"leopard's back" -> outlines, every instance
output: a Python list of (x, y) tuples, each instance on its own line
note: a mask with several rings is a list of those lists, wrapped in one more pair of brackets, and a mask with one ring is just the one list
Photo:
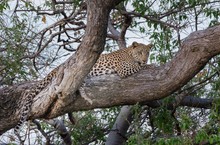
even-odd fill
[(110, 74), (117, 73), (121, 78), (126, 77), (135, 73), (139, 71), (142, 67), (142, 66), (146, 64), (149, 54), (150, 49), (152, 46), (151, 44), (147, 45), (141, 44), (142, 43), (133, 42), (133, 44), (127, 48), (123, 49), (107, 54), (102, 54), (97, 61), (93, 67), (89, 74), (91, 76), (97, 76), (106, 74)]
[(118, 67), (119, 66), (121, 61), (125, 61), (127, 59), (126, 56), (128, 54), (123, 54), (127, 52), (122, 53), (122, 51), (119, 52), (114, 52), (107, 54), (101, 54), (99, 58), (95, 64), (90, 72), (90, 76), (98, 76), (106, 74), (112, 74), (117, 73)]
[[(150, 49), (152, 46), (151, 44), (147, 45), (135, 42), (133, 42), (132, 45), (127, 48), (123, 49), (107, 54), (102, 54), (93, 67), (90, 73), (88, 74), (91, 76), (98, 76), (102, 75), (107, 74), (117, 73), (121, 78), (126, 77), (133, 74), (137, 72), (146, 64), (149, 54)], [(19, 136), (19, 131), (24, 122), (26, 121), (31, 110), (31, 106), (33, 102), (33, 98), (41, 92), (52, 80), (57, 74), (58, 68), (60, 67), (58, 67), (55, 69), (50, 73), (41, 81), (34, 87), (29, 90), (26, 90), (25, 95), (26, 100), (25, 101), (24, 105), (21, 110), (21, 114), (19, 122), (15, 128), (15, 134)]]

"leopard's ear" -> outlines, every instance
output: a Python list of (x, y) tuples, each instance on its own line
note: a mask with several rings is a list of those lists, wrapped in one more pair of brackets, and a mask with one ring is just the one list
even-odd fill
[(138, 45), (138, 44), (135, 40), (132, 44), (133, 47), (137, 47)]

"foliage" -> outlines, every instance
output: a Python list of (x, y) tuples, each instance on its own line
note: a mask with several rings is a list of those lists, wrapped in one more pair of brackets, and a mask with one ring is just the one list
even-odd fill
[[(56, 66), (67, 59), (69, 55), (75, 52), (82, 39), (85, 32), (87, 15), (84, 1), (74, 0), (70, 3), (60, 4), (50, 0), (41, 3), (34, 1), (4, 0), (0, 2), (0, 30), (1, 34), (0, 39), (0, 87), (12, 85), (27, 80), (37, 79), (45, 75), (44, 72)], [(219, 78), (220, 62), (219, 56), (216, 56), (189, 82), (183, 87), (167, 98), (160, 101), (160, 105), (156, 108), (149, 106), (137, 104), (133, 108), (133, 120), (126, 135), (127, 139), (126, 144), (131, 145), (153, 144), (157, 145), (196, 144), (201, 144), (204, 142), (208, 144), (217, 144), (220, 142), (219, 123), (219, 106), (220, 82)], [(219, 24), (219, 2), (211, 0), (188, 0), (184, 1), (164, 0), (125, 0), (111, 12), (110, 16), (111, 24), (120, 35), (114, 34), (109, 30), (106, 41), (106, 51), (110, 52), (116, 49), (118, 42), (122, 38), (120, 34), (124, 34), (128, 44), (131, 44), (133, 40), (146, 43), (146, 39), (153, 43), (154, 47), (151, 53), (149, 62), (159, 65), (169, 62), (181, 48), (184, 38), (192, 32), (207, 28)], [(83, 112), (79, 112), (74, 115), (77, 121), (73, 126), (68, 120), (66, 116), (62, 117), (69, 131), (74, 144), (102, 144), (104, 143), (119, 112), (119, 107), (105, 109), (97, 109)], [(210, 98), (215, 100), (212, 108), (207, 110), (194, 107), (175, 106), (176, 101), (176, 97), (184, 93), (190, 96), (201, 98)], [(56, 133), (50, 125), (41, 122), (42, 129), (49, 133), (52, 142), (56, 144), (61, 144), (62, 140)], [(38, 132), (36, 137), (37, 143), (42, 144), (46, 139)], [(131, 23), (125, 21), (132, 17)], [(128, 29), (124, 28), (129, 25)]]
[[(82, 112), (75, 114), (76, 123), (72, 128), (70, 132), (73, 139), (73, 144), (79, 145), (83, 144), (87, 144), (94, 140), (95, 138), (94, 144), (100, 144), (105, 141), (105, 135), (110, 131), (107, 129), (111, 128), (115, 120), (115, 116), (118, 112), (119, 111), (118, 108), (112, 108), (110, 109), (104, 109), (100, 110), (98, 109), (90, 111)], [(84, 130), (88, 130), (86, 132), (82, 131)]]

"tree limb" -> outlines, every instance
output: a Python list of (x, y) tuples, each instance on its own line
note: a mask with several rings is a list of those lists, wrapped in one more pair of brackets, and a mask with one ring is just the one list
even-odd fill
[(59, 135), (60, 135), (63, 140), (63, 142), (67, 145), (71, 145), (72, 143), (71, 137), (69, 133), (66, 128), (66, 127), (62, 121), (58, 119), (51, 119), (45, 122), (47, 122), (47, 123), (53, 126), (54, 126), (54, 127), (57, 131)]
[[(100, 54), (104, 48), (107, 31), (108, 17), (111, 9), (123, 0), (87, 0), (87, 26), (85, 36), (76, 53), (67, 60), (58, 70), (58, 78), (55, 78), (48, 88), (41, 92), (38, 96), (34, 98), (34, 102), (30, 118), (34, 116), (38, 118), (45, 116), (51, 116), (50, 113), (56, 111), (61, 113), (64, 108), (74, 102), (77, 99), (76, 92), (81, 85), (85, 77), (89, 72), (92, 67), (98, 58)], [(0, 103), (0, 118), (1, 118), (0, 122), (5, 123), (0, 125), (0, 134), (11, 128), (15, 126), (19, 119), (21, 107), (25, 99), (22, 94), (26, 88), (30, 88), (27, 86), (17, 85), (15, 86), (1, 89), (0, 97), (2, 101)], [(14, 114), (13, 117), (7, 113), (10, 113)], [(44, 102), (39, 102), (42, 98)], [(5, 102), (9, 103), (5, 107)], [(6, 97), (11, 96), (10, 99)], [(12, 90), (16, 88), (18, 90)], [(41, 108), (37, 107), (41, 106)], [(8, 120), (10, 117), (10, 121)]]
[[(180, 50), (171, 61), (158, 67), (154, 66), (144, 69), (138, 73), (124, 79), (120, 79), (117, 75), (104, 75), (99, 77), (87, 78), (85, 81), (85, 86), (83, 87), (88, 97), (92, 100), (92, 104), (80, 97), (80, 92), (75, 93), (92, 66), (95, 62), (104, 45), (108, 20), (108, 11), (103, 9), (103, 3), (106, 3), (110, 1), (99, 2), (95, 3), (94, 1), (90, 0), (87, 5), (88, 11), (88, 26), (84, 39), (75, 55), (71, 57), (61, 66), (64, 67), (64, 77), (59, 86), (55, 88), (56, 80), (36, 97), (35, 97), (31, 113), (29, 119), (42, 118), (53, 118), (72, 111), (85, 110), (96, 108), (104, 108), (118, 105), (135, 104), (138, 102), (142, 102), (156, 100), (163, 98), (171, 94), (184, 85), (196, 75), (207, 63), (211, 58), (219, 54), (220, 54), (220, 26), (216, 26), (205, 30), (195, 32), (189, 35), (184, 41)], [(15, 126), (19, 119), (18, 110), (22, 100), (21, 92), (30, 87), (25, 84), (19, 84), (11, 87), (0, 89), (0, 134)], [(100, 5), (100, 9), (95, 9), (96, 13), (100, 13), (104, 14), (103, 17), (93, 16), (92, 15), (91, 7), (95, 7)], [(62, 70), (60, 70), (60, 74), (62, 74)]]
[(111, 130), (105, 143), (105, 145), (117, 145), (122, 144), (127, 140), (126, 135), (128, 129), (133, 119), (133, 114), (131, 110), (132, 106), (128, 106), (126, 105), (122, 107), (118, 116), (117, 117), (117, 118)]

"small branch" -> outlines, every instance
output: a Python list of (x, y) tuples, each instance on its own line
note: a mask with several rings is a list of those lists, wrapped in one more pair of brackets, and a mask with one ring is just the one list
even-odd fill
[(19, 0), (16, 0), (16, 4), (14, 9), (13, 14), (15, 14), (19, 5)]
[(220, 2), (219, 0), (215, 0), (217, 1), (210, 1), (202, 3), (197, 3), (196, 5), (184, 7), (176, 9), (172, 9), (167, 12), (166, 12), (162, 14), (160, 14), (162, 15), (158, 18), (161, 19), (165, 17), (169, 16), (175, 13), (182, 12), (180, 11), (185, 11), (189, 9), (195, 8), (197, 6), (211, 4), (215, 3)]
[(73, 144), (72, 143), (71, 137), (65, 126), (63, 122), (57, 119), (50, 119), (52, 120), (47, 120), (46, 122), (51, 125), (54, 126), (54, 127), (57, 131), (59, 135), (60, 135), (63, 140), (65, 144), (69, 145)]
[(114, 41), (115, 39), (120, 49), (125, 48), (126, 48), (125, 36), (124, 36), (126, 32), (127, 29), (125, 25), (123, 28), (123, 32), (120, 33), (118, 30), (116, 30), (112, 24), (110, 18), (108, 21), (108, 28), (111, 33), (111, 34), (106, 35), (111, 38), (113, 38)]
[(198, 86), (207, 82), (208, 81), (209, 81), (219, 73), (217, 72), (215, 72), (215, 73), (203, 80), (199, 81), (199, 83), (197, 83), (189, 87), (182, 90), (181, 92), (183, 92), (187, 90), (191, 90), (197, 86)]
[(45, 138), (47, 143), (45, 144), (50, 144), (50, 138), (47, 134), (41, 127), (40, 123), (35, 119), (32, 121), (37, 127), (37, 128)]
[(76, 121), (73, 115), (71, 114), (73, 113), (68, 113), (68, 117), (69, 119), (73, 126), (74, 125), (76, 124)]
[(176, 108), (172, 110), (171, 115), (173, 118), (175, 122), (175, 127), (177, 132), (177, 136), (180, 136), (182, 132), (181, 133), (181, 128), (178, 120), (175, 115), (176, 109)]
[(176, 30), (177, 29), (179, 29), (184, 26), (176, 26), (166, 22), (162, 21), (161, 20), (151, 16), (145, 15), (139, 14), (141, 13), (131, 12), (121, 11), (122, 14), (126, 15), (130, 15), (132, 18), (132, 16), (135, 17), (141, 17), (151, 21), (157, 23), (161, 24), (163, 26), (170, 27)]
[(55, 33), (51, 35), (50, 36), (49, 40), (47, 40), (47, 42), (42, 46), (41, 46), (43, 39), (43, 37), (47, 31), (49, 31), (47, 28), (45, 31), (41, 36), (42, 36), (38, 46), (38, 51), (35, 53), (31, 55), (26, 55), (21, 58), (22, 59), (28, 58), (32, 59), (37, 57), (37, 55), (38, 57), (40, 53), (47, 47), (50, 42), (52, 42), (53, 38), (61, 34), (66, 32), (68, 29), (68, 31), (71, 30), (75, 31), (78, 30), (85, 28), (85, 26), (80, 26), (82, 27), (74, 28), (66, 28), (61, 31)]
[[(119, 39), (120, 42), (118, 43), (124, 43), (121, 45), (125, 45), (122, 47), (125, 48), (126, 47), (125, 36), (127, 30), (131, 24), (132, 20), (132, 17), (130, 15), (126, 15), (125, 13), (124, 18), (124, 20), (121, 31)], [(126, 11), (125, 7), (123, 7), (123, 10)]]
[(119, 39), (120, 33), (120, 32), (115, 29), (111, 22), (111, 20), (109, 17), (108, 24), (108, 28), (111, 33), (111, 34), (108, 35), (112, 35), (113, 38), (114, 36), (115, 40)]

